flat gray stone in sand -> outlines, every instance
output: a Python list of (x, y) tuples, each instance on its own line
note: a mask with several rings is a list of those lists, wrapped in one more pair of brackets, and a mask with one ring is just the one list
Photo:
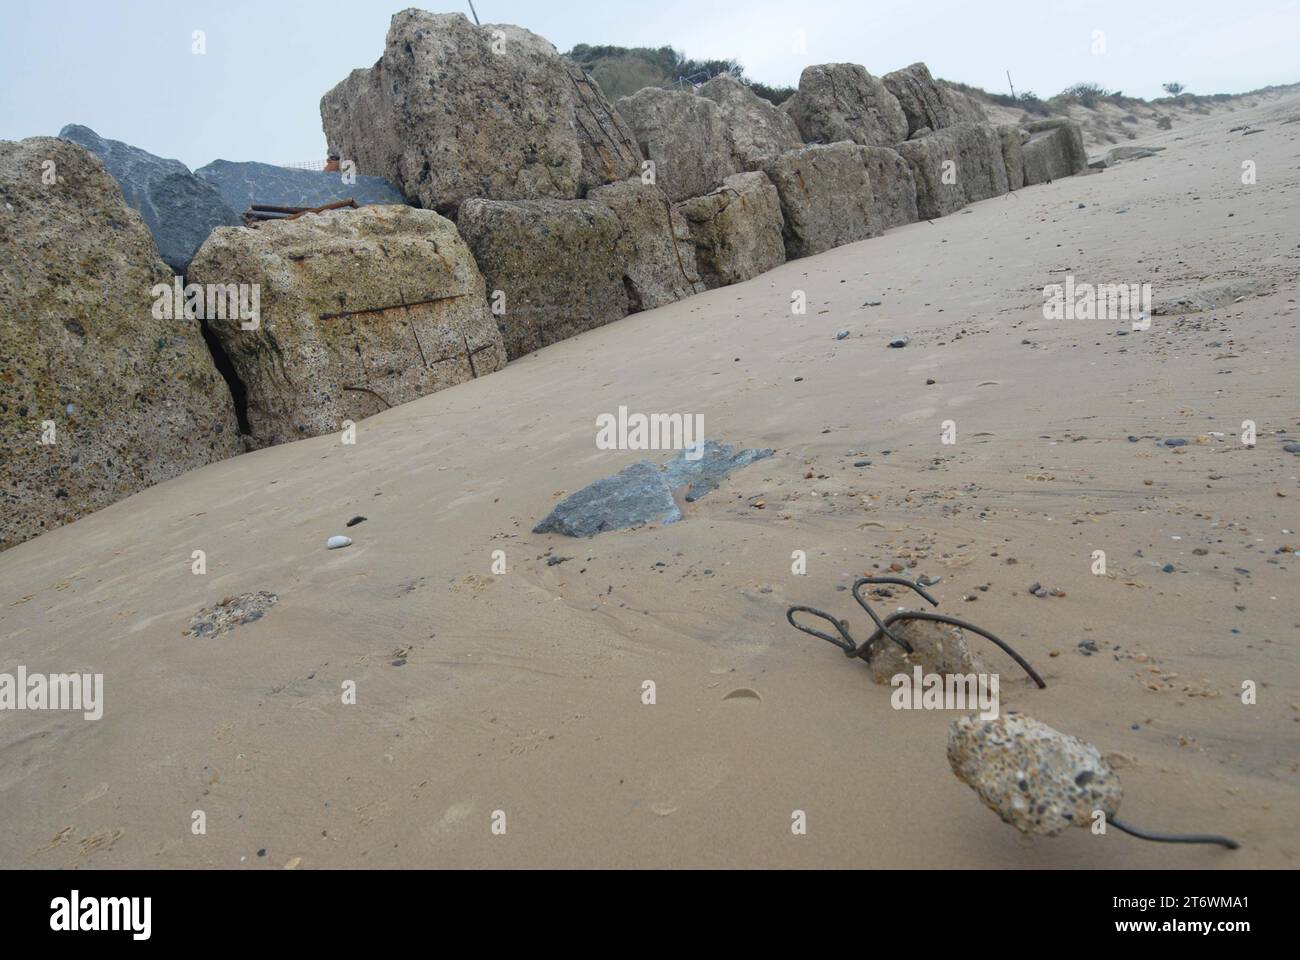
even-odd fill
[(686, 502), (694, 502), (717, 488), (730, 472), (772, 455), (773, 449), (747, 449), (734, 454), (732, 446), (705, 440), (702, 457), (690, 461), (683, 450), (662, 466), (647, 460), (639, 461), (615, 475), (598, 480), (561, 501), (549, 515), (534, 528), (534, 533), (556, 533), (573, 537), (589, 537), (601, 532), (635, 527), (650, 523), (670, 523), (682, 519), (682, 514), (674, 499), (674, 492), (686, 488)]

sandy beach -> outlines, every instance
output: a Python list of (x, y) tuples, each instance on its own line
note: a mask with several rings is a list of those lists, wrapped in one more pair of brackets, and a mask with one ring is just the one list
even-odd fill
[[(103, 719), (58, 712), (10, 712), (0, 726), (0, 863), (32, 868), (645, 867), (1294, 867), (1300, 857), (1299, 457), (1281, 448), (1300, 434), (1295, 375), (1300, 337), (1300, 122), (1300, 96), (1143, 136), (1158, 155), (997, 197), (592, 330), (470, 381), (361, 421), (353, 446), (328, 435), (257, 451), (190, 472), (0, 554), (0, 669), (104, 674)], [(845, 617), (860, 640), (870, 624), (844, 587), (890, 567), (935, 578), (940, 610), (995, 631), (1033, 662), (1049, 686), (1039, 691), (991, 648), (979, 648), (1002, 673), (1002, 710), (1019, 710), (1100, 747), (1123, 778), (1125, 819), (1152, 831), (1227, 833), (1242, 849), (1148, 844), (1119, 833), (1026, 837), (1000, 821), (951, 771), (944, 750), (951, 712), (894, 710), (866, 667), (787, 624), (786, 607), (806, 603)], [(530, 532), (561, 498), (644, 457), (595, 447), (596, 417), (619, 409), (702, 414), (709, 438), (776, 454), (737, 472), (675, 523), (578, 539)], [(1069, 275), (1079, 282), (1151, 284), (1156, 311), (1148, 331), (1104, 320), (1044, 320), (1043, 289)], [(213, 637), (189, 636), (191, 617), (225, 598), (259, 590), (279, 596), (262, 618)], [(1244, 420), (1258, 425), (1255, 446), (1240, 442)], [(806, 551), (806, 576), (791, 573), (793, 552)], [(1256, 162), (1257, 183), (1242, 184), (1242, 161)], [(807, 314), (791, 314), (793, 292), (806, 292)], [(353, 546), (327, 552), (326, 539), (342, 533)], [(794, 811), (806, 814), (806, 835), (791, 833)], [(192, 573), (193, 551), (206, 553), (206, 574)], [(1242, 703), (1244, 681), (1257, 685), (1257, 703)]]

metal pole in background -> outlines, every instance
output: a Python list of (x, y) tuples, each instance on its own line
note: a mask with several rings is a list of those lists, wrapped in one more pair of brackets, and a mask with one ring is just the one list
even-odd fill
[(470, 8), (475, 20), (476, 25), (481, 25), (475, 9), (474, 7), (473, 0), (469, 0), (469, 4)]
[(1015, 99), (1016, 95), (1015, 96), (1014, 86), (1011, 80), (1009, 69), (1007, 72), (1008, 82), (1010, 89), (1012, 98)]

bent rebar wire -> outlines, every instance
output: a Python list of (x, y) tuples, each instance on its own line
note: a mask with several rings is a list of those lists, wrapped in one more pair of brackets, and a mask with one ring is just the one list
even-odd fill
[[(901, 610), (891, 614), (882, 620), (860, 593), (861, 588), (867, 585), (890, 584), (908, 587), (917, 593), (933, 606), (938, 606), (938, 601), (919, 584), (901, 577), (862, 577), (854, 582), (851, 591), (855, 599), (876, 624), (877, 630), (860, 645), (853, 640), (845, 622), (838, 620), (825, 611), (805, 605), (792, 605), (787, 612), (787, 620), (796, 629), (829, 642), (840, 648), (848, 658), (859, 657), (869, 664), (876, 650), (876, 644), (886, 637), (910, 654), (915, 651), (908, 642), (890, 631), (888, 627), (902, 620), (926, 620), (950, 625), (979, 635), (989, 640), (1014, 659), (1040, 689), (1047, 687), (1045, 681), (1019, 653), (991, 632), (963, 620), (933, 612)], [(796, 621), (793, 614), (802, 612), (828, 621), (839, 634), (839, 639)]]
[[(796, 629), (834, 644), (850, 658), (858, 657), (869, 663), (876, 650), (876, 646), (885, 636), (911, 654), (915, 651), (906, 640), (890, 632), (889, 626), (905, 619), (926, 620), (947, 624), (975, 633), (991, 641), (1015, 660), (1041, 690), (1047, 684), (1021, 655), (992, 633), (964, 620), (926, 611), (897, 611), (882, 620), (859, 592), (865, 585), (890, 584), (908, 587), (936, 607), (939, 602), (919, 584), (903, 578), (893, 577), (862, 577), (855, 581), (851, 591), (855, 599), (877, 625), (877, 630), (859, 646), (848, 631), (847, 622), (838, 620), (825, 611), (805, 605), (791, 605), (787, 611), (787, 620)], [(1240, 844), (1230, 838), (1218, 835), (1193, 835), (1161, 834), (1145, 831), (1112, 817), (1109, 822), (1117, 829), (1136, 838), (1152, 842), (1188, 844), (1211, 844), (1239, 850)], [(796, 621), (794, 614), (801, 612), (829, 621), (840, 637), (833, 636)]]
[(1158, 834), (1142, 830), (1125, 823), (1113, 817), (1108, 822), (1121, 831), (1139, 839), (1153, 842), (1191, 844), (1216, 844), (1233, 850), (1240, 849), (1240, 844), (1230, 838), (1218, 835), (1192, 835)]

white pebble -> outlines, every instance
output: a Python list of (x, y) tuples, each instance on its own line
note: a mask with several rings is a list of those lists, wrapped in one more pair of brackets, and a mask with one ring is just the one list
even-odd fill
[(327, 540), (327, 549), (339, 549), (352, 545), (352, 539), (346, 536), (333, 536)]

